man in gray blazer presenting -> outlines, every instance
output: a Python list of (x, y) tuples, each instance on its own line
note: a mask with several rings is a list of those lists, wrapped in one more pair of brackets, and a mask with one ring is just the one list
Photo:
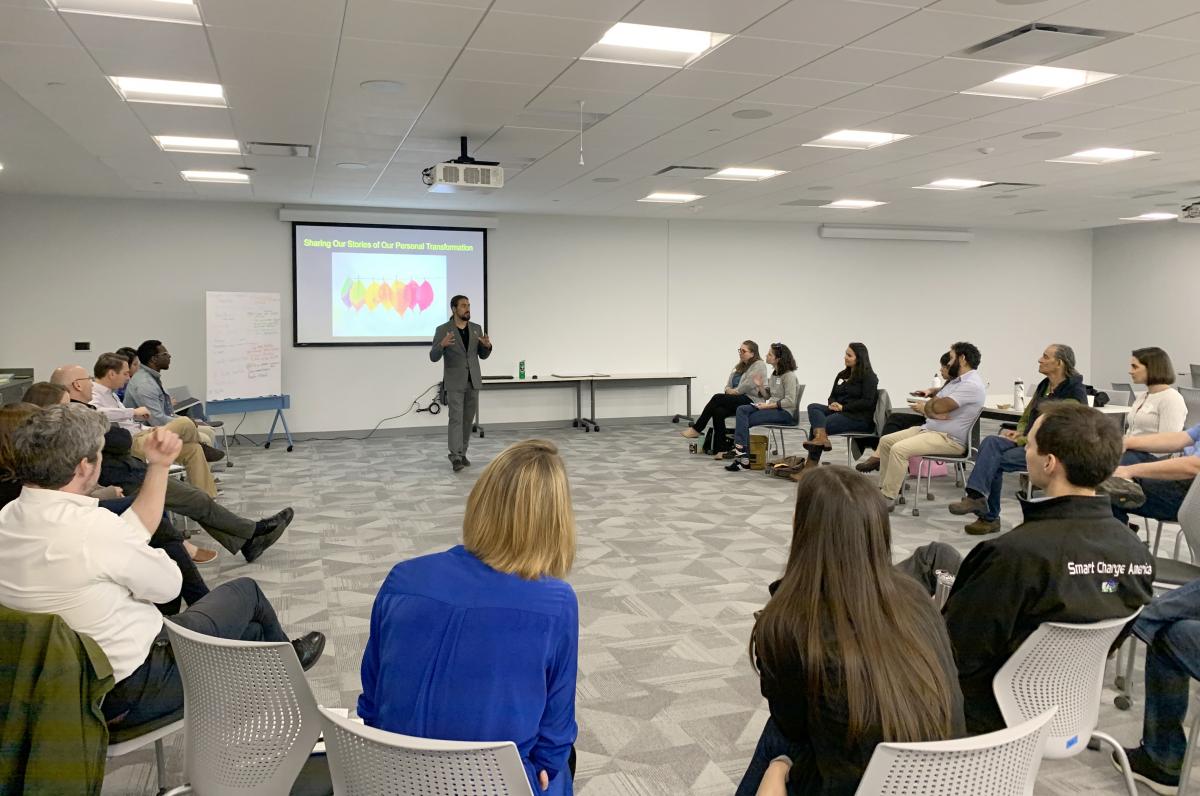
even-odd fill
[(430, 354), (431, 362), (444, 361), (443, 383), (449, 410), (448, 438), (449, 458), (455, 473), (470, 465), (466, 454), (478, 405), (478, 391), (482, 382), (479, 360), (488, 358), (492, 352), (492, 344), (479, 325), (470, 322), (470, 302), (466, 296), (456, 295), (451, 300), (452, 317), (437, 328), (434, 334)]

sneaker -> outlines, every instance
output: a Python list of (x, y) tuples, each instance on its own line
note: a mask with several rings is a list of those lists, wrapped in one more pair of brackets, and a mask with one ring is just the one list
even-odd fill
[(325, 646), (326, 638), (324, 634), (314, 631), (291, 641), (303, 670), (307, 671), (313, 667), (321, 657)]
[[(1128, 758), (1133, 779), (1147, 787), (1155, 793), (1165, 796), (1174, 796), (1178, 791), (1180, 776), (1170, 774), (1157, 765), (1145, 751), (1142, 746), (1132, 749), (1126, 748), (1125, 751)], [(1119, 758), (1115, 752), (1111, 756), (1112, 765), (1120, 771), (1121, 767)]]
[(465, 468), (471, 466), (471, 463), (464, 453), (460, 460)]
[(855, 468), (858, 472), (865, 473), (874, 472), (881, 469), (881, 459), (873, 457), (866, 461), (856, 465)]
[(948, 508), (950, 512), (955, 515), (964, 515), (972, 513), (978, 513), (986, 509), (987, 505), (985, 499), (981, 498), (974, 498), (965, 495), (959, 501), (949, 504)]
[(457, 458), (452, 460), (452, 468), (455, 473), (459, 472), (465, 468), (464, 462), (462, 458)]
[(204, 443), (199, 443), (207, 463), (212, 463), (220, 461), (225, 458), (226, 455), (224, 451), (214, 448)]
[(695, 439), (701, 436), (699, 432), (695, 428), (688, 426), (680, 432), (681, 436), (690, 439)]
[(1107, 495), (1113, 504), (1127, 511), (1140, 507), (1146, 502), (1146, 497), (1141, 486), (1132, 480), (1114, 477), (1109, 477), (1095, 488), (1097, 493)]
[(980, 518), (964, 527), (965, 532), (969, 535), (977, 536), (991, 534), (999, 531), (1001, 527), (1001, 523), (998, 519), (994, 520), (988, 520)]

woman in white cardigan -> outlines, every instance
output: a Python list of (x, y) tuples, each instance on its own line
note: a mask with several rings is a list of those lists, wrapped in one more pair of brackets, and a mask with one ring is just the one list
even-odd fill
[[(1178, 391), (1171, 386), (1175, 380), (1173, 364), (1165, 351), (1157, 347), (1146, 347), (1134, 350), (1131, 355), (1129, 375), (1134, 384), (1146, 384), (1147, 390), (1138, 396), (1126, 417), (1126, 436), (1139, 436), (1149, 434), (1178, 432), (1183, 430), (1187, 415), (1186, 402)], [(1148, 452), (1127, 450), (1122, 456), (1121, 466), (1156, 460), (1157, 456)]]

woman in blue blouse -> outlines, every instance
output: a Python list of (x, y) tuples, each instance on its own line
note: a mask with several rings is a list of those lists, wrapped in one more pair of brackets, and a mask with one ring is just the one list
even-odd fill
[(485, 468), (467, 500), (462, 546), (396, 564), (384, 582), (373, 605), (369, 638), (361, 666), (362, 691), (357, 712), (368, 726), (427, 739), (515, 742), (535, 793), (569, 796), (573, 793), (570, 759), (577, 732), (574, 707), (578, 643), (578, 604), (572, 588), (562, 580), (575, 559), (575, 527), (566, 471), (553, 443), (533, 439), (509, 446)]

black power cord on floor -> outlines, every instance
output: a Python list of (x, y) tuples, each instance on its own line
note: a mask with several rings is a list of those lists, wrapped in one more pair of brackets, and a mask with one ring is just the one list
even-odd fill
[[(441, 381), (432, 385), (414, 399), (409, 407), (402, 413), (381, 419), (365, 436), (357, 437), (344, 436), (326, 437), (304, 437), (301, 441), (364, 441), (370, 438), (384, 423), (401, 418), (411, 413), (414, 409), (418, 412), (429, 412), (436, 415), (440, 410), (441, 406), (436, 395), (425, 407), (420, 407), (420, 401), (433, 391), (441, 388)], [(262, 447), (263, 444), (254, 441), (245, 435), (239, 435), (238, 430), (246, 418), (244, 413), (230, 436), (236, 441), (239, 437), (255, 447)]]

